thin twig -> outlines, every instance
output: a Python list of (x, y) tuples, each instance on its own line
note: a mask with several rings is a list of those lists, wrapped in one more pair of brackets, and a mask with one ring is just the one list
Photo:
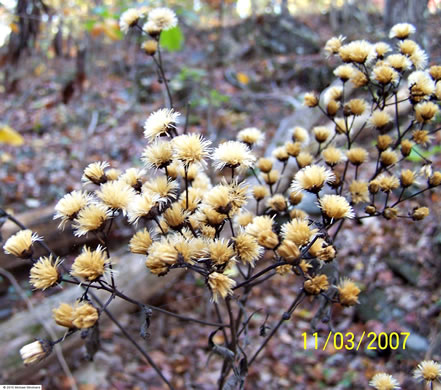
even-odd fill
[(280, 319), (276, 326), (274, 327), (265, 339), (249, 361), (248, 365), (251, 365), (269, 341), (274, 335), (283, 323), (284, 321), (288, 320), (291, 316), (294, 310), (296, 309), (303, 299), (305, 295), (304, 291), (302, 289), (292, 303), (287, 311), (282, 314)]

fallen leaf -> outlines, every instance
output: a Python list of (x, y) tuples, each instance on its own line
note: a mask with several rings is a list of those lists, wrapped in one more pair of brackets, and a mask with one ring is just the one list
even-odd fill
[(9, 126), (7, 125), (4, 125), (0, 126), (0, 143), (6, 144), (14, 146), (21, 146), (24, 142), (24, 140), (22, 136), (15, 130)]
[(242, 84), (247, 85), (250, 81), (250, 80), (249, 76), (242, 72), (238, 72), (236, 76), (237, 80)]

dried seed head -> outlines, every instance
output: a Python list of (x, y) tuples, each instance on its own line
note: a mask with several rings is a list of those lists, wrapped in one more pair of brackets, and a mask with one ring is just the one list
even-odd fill
[(253, 186), (253, 195), (256, 200), (259, 201), (263, 199), (270, 194), (266, 186), (257, 185), (259, 186)]
[(151, 244), (152, 244), (152, 240), (151, 236), (149, 232), (145, 227), (144, 229), (137, 232), (133, 235), (129, 243), (129, 248), (132, 253), (146, 255)]
[(414, 34), (416, 30), (414, 26), (412, 24), (408, 23), (399, 23), (394, 25), (391, 29), (389, 33), (389, 38), (396, 38), (402, 40), (408, 38), (409, 35)]
[(146, 147), (143, 153), (141, 158), (148, 168), (161, 169), (167, 167), (172, 163), (173, 159), (173, 152), (172, 145), (170, 141), (165, 141), (155, 140), (154, 142)]
[(268, 200), (267, 204), (269, 208), (277, 212), (282, 212), (286, 210), (287, 208), (287, 204), (284, 196), (280, 194), (276, 194), (269, 199)]
[(365, 212), (369, 215), (374, 215), (376, 212), (376, 207), (373, 205), (368, 205), (367, 207), (366, 205)]
[(101, 184), (99, 191), (96, 192), (96, 194), (101, 201), (109, 208), (115, 210), (121, 210), (125, 214), (127, 213), (127, 209), (129, 205), (133, 200), (135, 196), (135, 192), (132, 187), (131, 187), (122, 180), (117, 180)]
[(322, 155), (325, 162), (325, 163), (331, 167), (333, 167), (339, 163), (343, 161), (344, 156), (342, 152), (338, 149), (332, 146), (328, 146), (327, 148), (322, 151)]
[(49, 257), (42, 257), (35, 263), (31, 269), (30, 274), (30, 282), (35, 289), (39, 289), (44, 290), (55, 285), (58, 281), (60, 277), (58, 266), (61, 262), (60, 258), (53, 259), (52, 255), (49, 255)]
[(278, 170), (271, 170), (271, 171), (264, 175), (263, 176), (265, 182), (269, 185), (273, 185), (279, 180), (280, 174)]
[(363, 148), (359, 147), (354, 147), (347, 151), (347, 156), (349, 160), (352, 164), (357, 166), (362, 164), (363, 163), (367, 160), (368, 155), (367, 151)]
[(281, 232), (284, 240), (289, 240), (293, 242), (298, 246), (304, 245), (308, 243), (317, 230), (315, 229), (311, 229), (306, 219), (294, 219), (282, 225)]
[(428, 181), (430, 186), (433, 187), (441, 185), (441, 172), (437, 171), (438, 172), (435, 172), (430, 176)]
[(361, 116), (365, 112), (367, 103), (364, 99), (352, 99), (348, 101), (349, 102), (345, 105), (344, 110), (345, 114), (348, 115)]
[(335, 76), (339, 78), (342, 82), (345, 82), (349, 80), (352, 76), (354, 71), (354, 67), (350, 64), (345, 64), (338, 66), (333, 72)]
[(382, 166), (387, 167), (397, 163), (398, 159), (398, 157), (396, 153), (392, 150), (389, 149), (384, 151), (380, 153), (380, 159)]
[(354, 204), (356, 204), (369, 201), (369, 198), (368, 183), (363, 181), (353, 180), (355, 181), (352, 181), (349, 187), (349, 191), (351, 195), (351, 199)]
[(359, 293), (360, 295), (360, 290), (357, 286), (352, 280), (348, 279), (343, 279), (338, 285), (337, 287), (339, 295), (339, 299), (340, 303), (344, 306), (353, 306), (358, 303), (359, 303), (358, 299)]
[(231, 211), (232, 207), (230, 195), (230, 190), (228, 186), (224, 185), (218, 185), (214, 187), (204, 195), (204, 203), (214, 210), (218, 213), (227, 215)]
[(134, 8), (130, 8), (121, 14), (119, 22), (120, 29), (123, 33), (127, 33), (131, 27), (134, 27), (137, 23), (141, 16), (141, 12), (138, 9)]
[(418, 44), (414, 41), (409, 39), (405, 39), (405, 40), (399, 42), (398, 44), (398, 48), (399, 50), (403, 55), (410, 56), (419, 48)]
[(108, 181), (111, 181), (116, 180), (120, 177), (121, 173), (122, 172), (118, 169), (112, 168), (108, 168), (105, 173)]
[(285, 147), (283, 146), (279, 147), (277, 147), (272, 153), (272, 154), (277, 160), (281, 162), (285, 162), (288, 161), (289, 157), (290, 157)]
[(348, 122), (343, 118), (335, 118), (334, 123), (335, 121), (335, 130), (337, 134), (345, 134), (349, 132), (350, 130), (350, 128)]
[(86, 184), (92, 183), (98, 185), (105, 183), (107, 181), (107, 177), (104, 170), (110, 165), (106, 162), (96, 162), (88, 165), (84, 170), (82, 178), (82, 181)]
[(439, 65), (434, 65), (429, 68), (429, 73), (434, 80), (436, 81), (441, 80), (441, 66)]
[(271, 230), (267, 230), (259, 233), (257, 237), (258, 244), (268, 249), (274, 249), (279, 243), (278, 235)]
[(364, 64), (368, 62), (376, 56), (374, 48), (370, 43), (364, 40), (357, 40), (359, 41), (354, 41), (341, 47), (339, 50), (339, 55), (343, 62), (351, 62), (359, 64)]
[(415, 143), (423, 146), (427, 146), (431, 141), (433, 137), (434, 136), (431, 136), (427, 130), (416, 130), (412, 132), (412, 138)]
[(277, 274), (281, 275), (285, 275), (292, 274), (293, 270), (293, 269), (292, 265), (286, 264), (288, 265), (281, 265), (277, 267), (276, 268), (275, 270)]
[(236, 219), (236, 221), (239, 226), (244, 228), (245, 227), (249, 224), (252, 223), (253, 218), (253, 214), (249, 212), (241, 212), (235, 217)]
[(30, 365), (39, 362), (45, 358), (51, 353), (52, 349), (52, 345), (49, 341), (45, 340), (40, 340), (40, 339), (24, 346), (20, 350), (20, 355), (25, 365)]
[(157, 203), (160, 199), (157, 195), (149, 191), (143, 191), (141, 194), (134, 196), (129, 206), (128, 211), (128, 219), (129, 223), (134, 224), (138, 223), (139, 219), (143, 218), (148, 219), (154, 218), (156, 216), (155, 211), (156, 213), (155, 207)]
[(378, 179), (374, 179), (369, 182), (368, 189), (371, 194), (377, 194), (380, 190), (380, 183)]
[(377, 146), (378, 150), (382, 152), (384, 151), (391, 146), (391, 145), (393, 141), (391, 137), (389, 135), (385, 134), (386, 135), (379, 135), (377, 138)]
[(295, 206), (299, 204), (302, 200), (303, 199), (303, 195), (301, 192), (293, 191), (289, 193), (289, 201), (291, 205)]
[(237, 136), (238, 141), (240, 141), (246, 143), (250, 148), (254, 146), (254, 145), (259, 146), (263, 144), (265, 137), (265, 136), (262, 132), (262, 131), (256, 128), (247, 128), (240, 131), (239, 132)]
[(207, 257), (214, 263), (220, 265), (228, 263), (232, 259), (234, 258), (235, 253), (233, 247), (226, 242), (222, 239), (218, 240), (214, 240), (208, 243), (206, 249)]
[(290, 210), (289, 215), (291, 219), (306, 219), (309, 217), (307, 213), (304, 211), (300, 209), (296, 208)]
[(219, 145), (214, 151), (211, 158), (214, 160), (214, 165), (217, 170), (221, 170), (225, 167), (233, 168), (243, 170), (247, 169), (254, 165), (256, 159), (247, 145), (241, 142), (235, 141), (228, 141)]
[(312, 108), (317, 106), (319, 102), (318, 98), (313, 92), (309, 92), (304, 95), (304, 105), (308, 107)]
[(338, 54), (343, 42), (346, 38), (345, 37), (341, 35), (337, 37), (333, 37), (327, 41), (324, 48), (325, 52), (327, 52), (327, 56)]
[(398, 209), (396, 208), (387, 207), (384, 211), (383, 214), (384, 217), (388, 220), (394, 219), (397, 217), (398, 213)]
[(285, 145), (284, 145), (287, 152), (291, 157), (297, 157), (300, 152), (302, 148), (302, 144), (301, 143), (297, 141), (298, 142), (286, 142)]
[(267, 158), (260, 158), (257, 162), (257, 166), (262, 172), (266, 173), (270, 172), (273, 166), (273, 163), (271, 159)]
[(21, 230), (7, 239), (3, 247), (5, 253), (13, 255), (19, 258), (26, 259), (30, 258), (33, 252), (32, 247), (33, 243), (37, 241), (41, 241), (43, 237), (39, 237), (36, 233), (33, 233), (30, 229)]
[(249, 234), (242, 232), (237, 235), (234, 239), (234, 243), (235, 249), (241, 262), (245, 264), (251, 264), (253, 267), (256, 260), (257, 261), (263, 253), (263, 248), (259, 246), (257, 239)]
[(61, 326), (71, 329), (75, 327), (73, 324), (74, 309), (71, 305), (64, 303), (62, 303), (56, 308), (52, 310), (52, 315), (56, 323)]
[(131, 187), (138, 193), (141, 189), (143, 182), (143, 177), (146, 173), (145, 170), (141, 169), (133, 168), (128, 168), (120, 177), (119, 183), (120, 182), (121, 182), (125, 183)]
[(439, 111), (438, 105), (432, 102), (422, 102), (414, 106), (415, 112), (415, 119), (420, 123), (427, 123), (431, 121)]
[(421, 48), (417, 46), (417, 49), (411, 54), (409, 58), (416, 70), (424, 70), (426, 67), (428, 63), (428, 56), (426, 52)]
[(377, 58), (381, 59), (384, 58), (385, 54), (390, 51), (392, 50), (389, 44), (388, 44), (384, 42), (379, 42), (374, 44), (374, 48), (376, 55), (377, 53)]
[(402, 54), (392, 54), (387, 57), (386, 61), (388, 65), (389, 65), (397, 71), (401, 73), (402, 72), (409, 70), (412, 66), (412, 62), (410, 61), (408, 57)]
[(364, 73), (358, 70), (355, 70), (352, 75), (351, 80), (355, 87), (359, 88), (363, 87), (367, 85), (369, 80), (368, 79)]
[(148, 17), (148, 22), (153, 23), (159, 31), (163, 31), (168, 30), (177, 26), (178, 20), (174, 11), (170, 9), (165, 7), (156, 8), (149, 12)]
[(235, 281), (231, 279), (227, 276), (223, 274), (217, 272), (213, 272), (208, 275), (208, 284), (212, 292), (213, 296), (212, 298), (214, 302), (218, 302), (219, 297), (225, 298), (229, 295), (231, 295), (233, 291), (232, 288), (236, 285)]
[(434, 95), (437, 100), (441, 100), (441, 83), (437, 82), (436, 85), (434, 93)]
[(282, 243), (277, 249), (277, 254), (282, 257), (288, 262), (293, 262), (299, 258), (300, 256), (300, 250), (296, 244), (293, 241), (285, 239)]
[(293, 128), (292, 131), (292, 139), (294, 142), (307, 143), (309, 139), (309, 135), (307, 130), (305, 128), (297, 126), (298, 127)]
[(383, 174), (379, 176), (378, 176), (376, 180), (377, 180), (381, 190), (384, 192), (390, 192), (398, 188), (400, 183), (398, 179), (393, 175), (387, 175)]
[(301, 169), (309, 165), (313, 162), (314, 158), (313, 155), (307, 152), (300, 152), (296, 158), (296, 161), (300, 169)]
[(148, 193), (158, 202), (164, 203), (168, 203), (168, 201), (175, 200), (178, 189), (178, 183), (174, 180), (170, 180), (165, 176), (158, 176), (152, 180), (145, 183), (142, 188), (142, 194)]
[(303, 190), (314, 193), (318, 193), (323, 187), (326, 183), (333, 182), (335, 178), (332, 172), (328, 169), (324, 167), (317, 165), (311, 165), (304, 168), (297, 172), (291, 186), (291, 189), (296, 192), (300, 192)]
[(99, 318), (98, 310), (95, 307), (88, 303), (81, 303), (75, 307), (73, 315), (73, 320), (72, 322), (75, 327), (79, 329), (87, 329), (92, 327), (95, 325)]
[(94, 251), (87, 247), (83, 247), (83, 250), (81, 254), (75, 258), (74, 262), (72, 265), (71, 275), (82, 278), (88, 281), (93, 281), (104, 275), (106, 269), (106, 265), (110, 263), (110, 259), (107, 256), (104, 248), (99, 245)]
[(322, 291), (326, 291), (329, 287), (329, 284), (327, 276), (323, 274), (321, 274), (305, 281), (304, 284), (304, 289), (308, 294), (313, 295), (317, 295), (321, 293)]
[(373, 70), (372, 74), (372, 78), (379, 82), (380, 84), (385, 85), (392, 83), (396, 83), (398, 80), (399, 76), (396, 70), (395, 69), (388, 65), (379, 65), (381, 66), (376, 66)]
[(329, 100), (326, 105), (326, 110), (327, 114), (331, 117), (334, 117), (337, 113), (341, 105), (340, 102), (339, 102), (335, 100)]
[(150, 39), (148, 40), (143, 42), (142, 46), (141, 46), (144, 51), (147, 55), (154, 56), (158, 48), (158, 44), (156, 40), (152, 39)]
[(156, 138), (162, 136), (170, 136), (170, 133), (176, 131), (176, 125), (178, 118), (181, 114), (178, 112), (176, 112), (172, 109), (163, 108), (151, 113), (147, 119), (144, 124), (144, 135), (149, 141), (153, 141)]
[(204, 164), (204, 161), (208, 156), (211, 150), (209, 147), (211, 143), (210, 141), (206, 140), (199, 134), (185, 134), (173, 138), (172, 143), (172, 147), (174, 154), (175, 158), (183, 163), (186, 168), (192, 164)]
[(423, 219), (429, 215), (429, 209), (426, 207), (417, 207), (419, 208), (415, 208), (412, 213), (412, 218), (414, 221), (418, 221)]
[(441, 379), (441, 364), (432, 360), (427, 360), (421, 362), (415, 370), (414, 373), (414, 377), (418, 380), (422, 381), (431, 382)]
[(406, 139), (401, 142), (400, 147), (401, 154), (405, 157), (409, 156), (411, 152), (413, 145), (413, 143), (409, 140)]
[(390, 375), (389, 375), (385, 373), (378, 373), (373, 376), (373, 377), (369, 383), (369, 385), (373, 387), (378, 390), (389, 390), (400, 389), (400, 387), (398, 381)]
[(92, 203), (81, 209), (77, 216), (74, 220), (73, 225), (74, 230), (74, 234), (79, 237), (85, 235), (90, 232), (94, 232), (98, 231), (103, 228), (106, 221), (111, 218), (112, 212), (109, 208), (104, 205), (100, 203)]
[(354, 216), (354, 212), (348, 201), (344, 197), (337, 195), (325, 195), (319, 200), (319, 205), (323, 212), (328, 218), (332, 219), (353, 218)]
[(59, 200), (55, 207), (55, 214), (54, 219), (60, 218), (61, 220), (59, 227), (63, 228), (68, 221), (72, 221), (77, 215), (80, 210), (86, 206), (91, 199), (91, 196), (85, 192), (79, 191), (73, 191), (73, 192), (66, 194), (63, 198)]
[(328, 128), (324, 126), (317, 126), (313, 128), (313, 130), (314, 136), (317, 142), (322, 143), (326, 142), (326, 141), (329, 137), (331, 134), (331, 130)]
[(408, 169), (404, 169), (406, 170), (402, 170), (400, 176), (400, 182), (402, 187), (405, 188), (409, 187), (414, 184), (416, 176), (414, 172)]
[(422, 101), (430, 97), (434, 93), (435, 89), (435, 84), (433, 80), (428, 73), (421, 71), (413, 71), (408, 77), (408, 83), (410, 94), (410, 98), (413, 103), (417, 103)]

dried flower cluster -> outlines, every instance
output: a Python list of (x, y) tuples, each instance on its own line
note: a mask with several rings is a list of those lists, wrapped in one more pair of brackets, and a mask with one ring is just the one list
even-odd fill
[[(399, 40), (395, 48), (383, 42), (357, 41), (345, 44), (342, 36), (328, 40), (325, 49), (328, 54), (339, 57), (343, 63), (334, 70), (338, 81), (320, 95), (311, 92), (305, 95), (305, 105), (320, 111), (329, 119), (330, 125), (316, 126), (309, 131), (295, 126), (288, 141), (274, 150), (271, 157), (262, 157), (263, 133), (255, 127), (238, 131), (236, 139), (213, 145), (201, 135), (184, 131), (180, 113), (172, 108), (162, 108), (150, 114), (144, 124), (146, 146), (141, 158), (144, 167), (128, 169), (122, 173), (112, 170), (107, 162), (93, 162), (85, 168), (83, 178), (85, 190), (68, 193), (57, 203), (55, 218), (61, 220), (60, 229), (71, 223), (75, 235), (95, 234), (102, 244), (94, 249), (86, 247), (76, 258), (70, 271), (70, 282), (87, 283), (87, 289), (103, 288), (112, 293), (118, 292), (107, 244), (108, 234), (116, 218), (125, 218), (135, 229), (128, 246), (131, 252), (144, 256), (146, 268), (153, 274), (161, 276), (179, 268), (195, 273), (204, 280), (214, 302), (225, 300), (229, 310), (233, 297), (276, 274), (287, 275), (299, 289), (299, 304), (303, 296), (324, 297), (329, 304), (337, 303), (347, 307), (357, 305), (360, 289), (356, 283), (342, 275), (335, 279), (325, 274), (323, 265), (337, 261), (338, 253), (335, 241), (344, 221), (375, 217), (387, 220), (400, 217), (419, 222), (429, 214), (429, 208), (416, 202), (417, 195), (441, 185), (441, 172), (434, 172), (424, 157), (422, 170), (406, 157), (429, 147), (438, 129), (433, 124), (441, 97), (440, 69), (433, 66), (427, 69), (427, 56), (419, 46), (407, 37), (413, 32), (412, 26), (396, 25), (390, 34)], [(94, 327), (99, 318), (98, 310), (88, 302), (87, 290), (76, 305), (62, 304), (53, 312), (56, 323), (72, 331)], [(142, 29), (154, 39), (154, 45), (148, 41), (142, 47), (154, 57), (161, 31), (174, 27), (178, 21), (172, 10), (162, 8), (151, 11)], [(31, 282), (35, 288), (45, 289), (61, 281), (60, 261), (46, 256), (35, 262), (31, 272)], [(40, 238), (28, 231), (23, 231), (7, 240), (5, 251), (21, 258), (32, 258), (32, 243)], [(425, 381), (439, 378), (439, 366), (433, 362), (422, 362), (417, 372)], [(398, 388), (398, 381), (386, 374), (377, 374), (370, 383), (379, 390)], [(121, 30), (125, 32), (137, 25), (142, 15), (137, 10), (128, 10), (121, 17)], [(317, 212), (308, 214), (301, 205), (305, 196), (313, 197)], [(361, 141), (360, 133), (368, 133), (376, 140), (374, 148), (368, 149)], [(406, 107), (412, 116), (404, 127), (397, 116)], [(225, 177), (216, 181), (210, 173), (210, 168)], [(355, 90), (354, 99), (349, 93), (349, 82)], [(233, 348), (242, 341), (237, 339), (228, 347)]]
[[(430, 388), (433, 389), (433, 382), (441, 382), (441, 364), (432, 360), (424, 360), (418, 364), (417, 368), (414, 370), (413, 375), (416, 380), (430, 384)], [(378, 373), (374, 375), (369, 383), (369, 385), (378, 390), (392, 390), (401, 388), (398, 381), (392, 376), (388, 374), (384, 373)]]

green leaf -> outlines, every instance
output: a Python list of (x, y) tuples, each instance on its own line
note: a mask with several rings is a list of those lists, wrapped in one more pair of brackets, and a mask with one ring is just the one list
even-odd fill
[(210, 97), (213, 105), (215, 106), (219, 106), (223, 103), (227, 103), (230, 99), (230, 97), (221, 93), (215, 89), (211, 89), (210, 92)]
[(91, 19), (84, 21), (84, 28), (88, 31), (90, 32), (93, 28), (96, 23), (96, 20)]
[(414, 162), (420, 162), (424, 159), (421, 156), (428, 159), (433, 156), (439, 154), (441, 151), (441, 147), (440, 145), (436, 145), (427, 150), (422, 149), (416, 145), (414, 145), (411, 152), (407, 159)]
[(174, 28), (161, 32), (160, 38), (160, 42), (161, 46), (172, 52), (181, 50), (184, 42), (184, 37), (182, 32), (178, 25)]

